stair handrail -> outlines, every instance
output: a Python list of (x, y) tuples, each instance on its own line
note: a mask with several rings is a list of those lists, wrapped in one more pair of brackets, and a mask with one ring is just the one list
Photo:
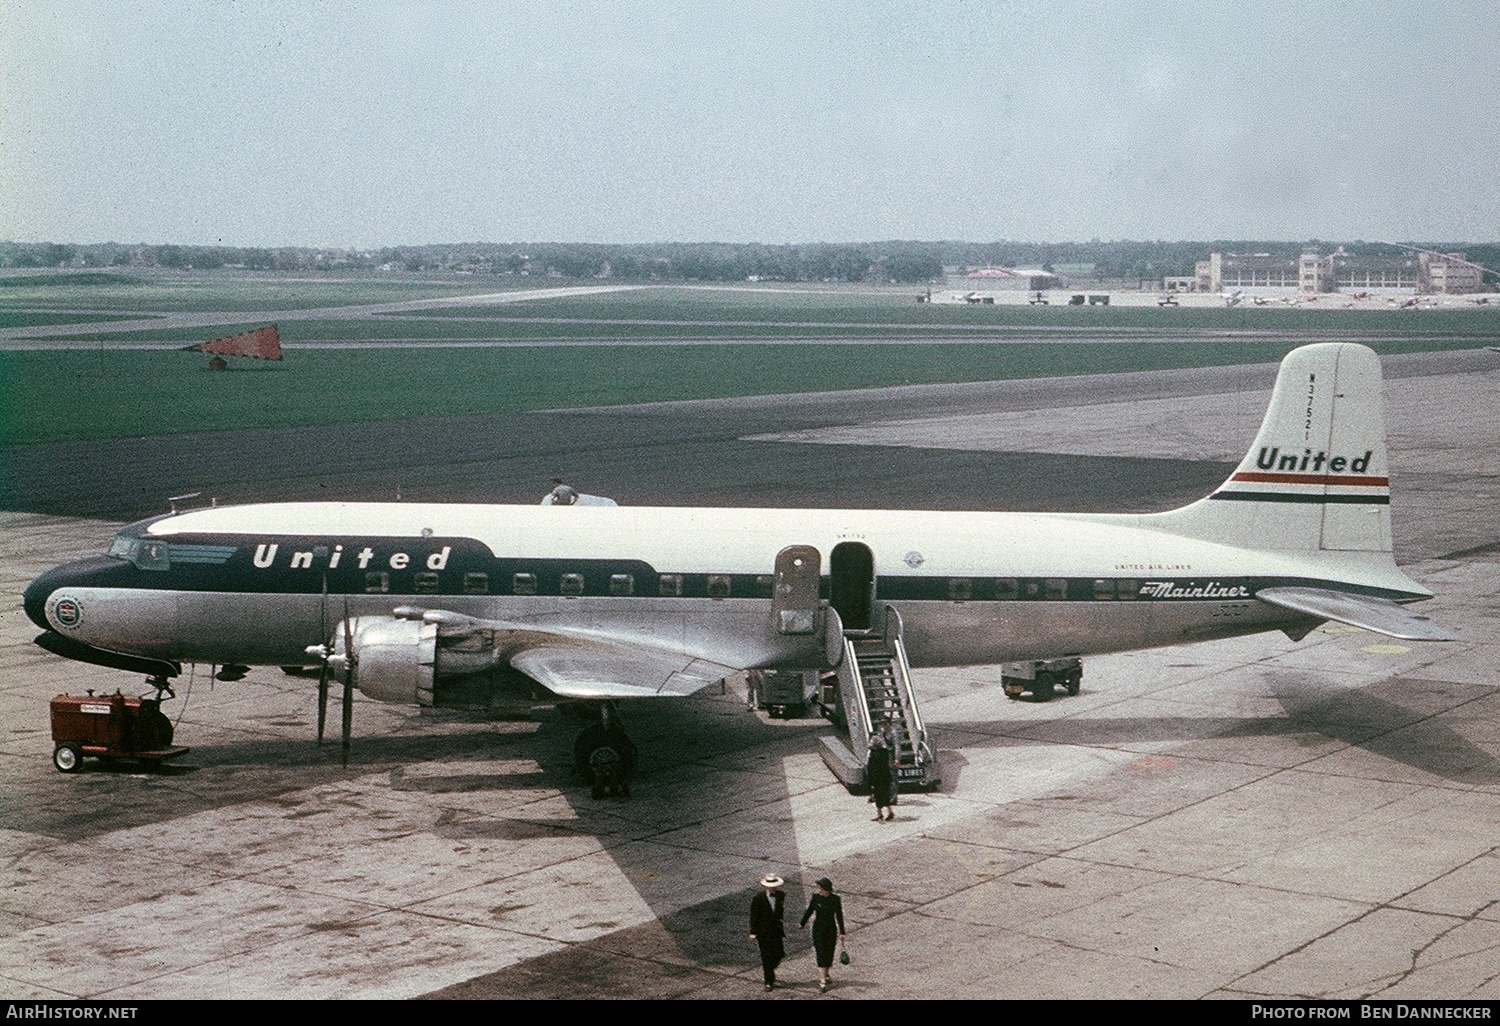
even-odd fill
[[(911, 680), (910, 668), (902, 638), (904, 626), (899, 611), (889, 604), (884, 609), (887, 636), (890, 640), (897, 671), (897, 684), (901, 697), (901, 706), (907, 729), (920, 764), (933, 761), (928, 737), (919, 710)], [(893, 623), (895, 628), (893, 633), (890, 628)]]
[(855, 746), (854, 754), (863, 763), (873, 725), (872, 717), (869, 708), (857, 652), (852, 638), (846, 635), (844, 641), (844, 657), (837, 669), (840, 693), (850, 737)]

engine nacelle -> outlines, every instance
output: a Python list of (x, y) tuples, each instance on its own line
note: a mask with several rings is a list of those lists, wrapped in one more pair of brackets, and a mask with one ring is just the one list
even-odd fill
[[(354, 653), (353, 685), (369, 697), (386, 702), (421, 705), (425, 707), (488, 706), (498, 697), (516, 698), (518, 692), (529, 693), (535, 685), (502, 665), (496, 650), (478, 637), (440, 638), (437, 624), (384, 616), (352, 618), (350, 630)], [(345, 627), (342, 623), (334, 630), (335, 657), (344, 656)]]

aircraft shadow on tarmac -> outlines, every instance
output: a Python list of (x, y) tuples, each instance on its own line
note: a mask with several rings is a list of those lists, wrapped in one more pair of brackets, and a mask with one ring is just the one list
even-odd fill
[[(807, 870), (797, 844), (788, 777), (779, 768), (782, 757), (816, 751), (815, 737), (832, 729), (820, 720), (767, 723), (731, 699), (715, 697), (624, 706), (623, 719), (643, 754), (631, 801), (594, 800), (572, 771), (572, 745), (579, 723), (554, 712), (539, 711), (534, 722), (484, 728), (457, 716), (447, 721), (418, 716), (405, 731), (355, 738), (347, 769), (340, 766), (337, 742), (317, 746), (310, 738), (273, 738), (196, 744), (188, 763), (163, 775), (192, 777), (192, 801), (198, 809), (257, 800), (385, 770), (391, 790), (432, 797), (430, 832), (450, 841), (532, 841), (574, 836), (595, 837), (653, 917), (439, 991), (433, 997), (665, 994), (713, 989), (732, 976), (755, 982), (756, 955), (745, 939), (748, 907), (756, 875), (772, 869), (787, 878), (788, 960), (805, 959), (808, 940), (794, 927), (808, 896), (800, 879)], [(962, 791), (966, 759), (943, 742), (946, 733), (965, 749), (1067, 744), (1107, 747), (1320, 734), (1455, 782), (1478, 786), (1500, 784), (1500, 762), (1440, 720), (1441, 713), (1489, 693), (1489, 689), (1395, 678), (1362, 688), (1339, 687), (1309, 672), (1264, 677), (1284, 716), (1057, 717), (935, 724), (945, 761), (943, 792)], [(114, 811), (101, 815), (114, 802), (102, 801), (80, 816), (64, 796), (32, 804), (17, 827), (74, 839), (163, 819), (163, 808), (128, 798), (160, 790), (124, 768), (92, 769), (121, 801)], [(683, 874), (698, 860), (710, 874), (739, 863), (723, 894), (687, 903)], [(499, 799), (526, 791), (559, 793), (573, 816), (548, 816)], [(498, 797), (494, 813), (463, 811), (442, 803), (442, 795), (482, 796), (491, 791)], [(729, 777), (739, 790), (727, 804), (693, 796)], [(664, 842), (679, 846), (681, 865), (664, 864), (659, 834), (696, 830)], [(863, 801), (851, 795), (847, 815), (866, 817)], [(903, 796), (902, 809), (922, 804), (921, 795)], [(492, 769), (502, 759), (524, 763), (520, 768)], [(1402, 704), (1403, 697), (1432, 709)], [(503, 922), (506, 908), (491, 910)]]
[[(1280, 674), (1270, 678), (1272, 694), (1286, 712), (1280, 717), (1068, 717), (1045, 721), (1034, 720), (950, 722), (933, 727), (941, 749), (946, 731), (962, 734), (967, 748), (1061, 744), (1107, 747), (1133, 744), (1182, 743), (1206, 740), (1319, 734), (1452, 782), (1476, 786), (1500, 785), (1500, 760), (1435, 717), (1467, 700), (1453, 692), (1471, 690), (1470, 686), (1396, 678), (1365, 688), (1336, 687), (1314, 674)], [(1422, 684), (1446, 693), (1448, 700), (1440, 709), (1425, 712), (1383, 697), (1379, 692), (1408, 693)], [(965, 761), (955, 752), (943, 749), (945, 793), (959, 789)], [(1489, 695), (1494, 689), (1473, 686), (1474, 697)]]

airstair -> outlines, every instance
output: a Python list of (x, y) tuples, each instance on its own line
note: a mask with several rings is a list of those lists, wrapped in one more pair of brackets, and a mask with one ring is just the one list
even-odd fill
[(905, 790), (933, 787), (940, 782), (936, 752), (920, 716), (902, 638), (902, 622), (898, 610), (887, 604), (883, 609), (881, 630), (844, 631), (844, 657), (838, 668), (836, 694), (824, 703), (831, 721), (843, 729), (843, 735), (821, 737), (820, 753), (826, 764), (852, 793), (864, 789), (869, 740), (873, 733), (883, 733), (893, 753), (896, 783)]

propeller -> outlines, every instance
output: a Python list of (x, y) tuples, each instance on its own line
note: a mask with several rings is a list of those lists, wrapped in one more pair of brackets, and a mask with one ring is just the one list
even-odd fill
[[(323, 742), (326, 726), (329, 676), (331, 672), (340, 672), (343, 678), (341, 747), (343, 764), (346, 768), (351, 744), (354, 675), (357, 659), (354, 648), (353, 630), (347, 596), (344, 601), (342, 626), (344, 644), (342, 653), (336, 651), (333, 637), (322, 644), (307, 647), (306, 652), (320, 660), (318, 691), (318, 742)], [(325, 573), (320, 614), (320, 627), (324, 637), (328, 639), (327, 616), (327, 582)]]
[(320, 746), (324, 738), (327, 710), (329, 665), (327, 657), (330, 638), (326, 621), (328, 592), (327, 583), (327, 574), (325, 570), (322, 580), (322, 593), (320, 607), (320, 634), (322, 654), (318, 684), (317, 727), (317, 740)]
[(342, 752), (343, 766), (347, 767), (350, 748), (353, 706), (353, 686), (356, 657), (353, 645), (353, 633), (346, 597), (343, 622), (345, 643), (344, 650), (344, 677), (342, 701)]

